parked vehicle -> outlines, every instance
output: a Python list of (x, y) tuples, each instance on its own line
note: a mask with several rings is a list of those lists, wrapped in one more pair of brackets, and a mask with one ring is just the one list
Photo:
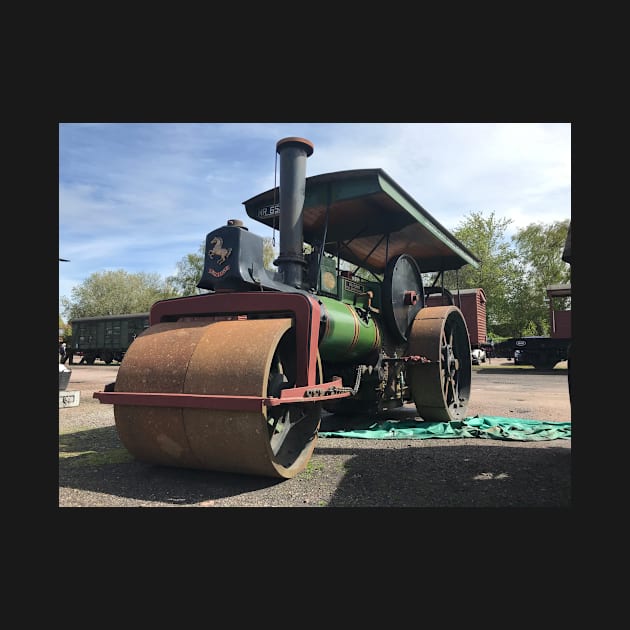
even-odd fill
[(485, 350), (481, 348), (476, 348), (471, 351), (471, 359), (473, 365), (478, 365), (481, 363), (485, 363), (487, 356)]
[(480, 348), (485, 350), (484, 346), (488, 345), (487, 340), (487, 327), (486, 298), (485, 291), (481, 288), (462, 289), (449, 291), (438, 286), (425, 287), (427, 306), (455, 305), (460, 309), (466, 322), (470, 343), (472, 349)]
[(121, 362), (130, 345), (139, 334), (149, 326), (149, 312), (142, 313), (95, 317), (77, 318), (71, 320), (72, 332), (72, 340), (67, 349), (69, 356), (69, 363), (73, 364), (73, 357), (77, 355), (82, 356), (81, 361), (92, 366), (97, 358), (109, 365), (113, 361)]
[(551, 330), (551, 336), (525, 336), (506, 340), (495, 345), (495, 353), (496, 357), (514, 358), (515, 364), (528, 365), (533, 365), (535, 369), (549, 370), (554, 368), (557, 363), (568, 360), (571, 341), (571, 312), (570, 308), (566, 310), (556, 308), (558, 298), (566, 298), (571, 296), (571, 284), (553, 284), (546, 288), (549, 301)]

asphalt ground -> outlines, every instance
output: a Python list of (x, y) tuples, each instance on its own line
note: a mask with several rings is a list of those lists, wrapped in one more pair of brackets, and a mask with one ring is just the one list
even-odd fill
[[(137, 507), (293, 508), (308, 507), (333, 508), (567, 508), (571, 506), (571, 440), (517, 441), (472, 438), (408, 440), (384, 440), (319, 437), (308, 467), (291, 480), (279, 480), (235, 474), (162, 467), (138, 462), (124, 448), (117, 435), (112, 406), (102, 404), (91, 395), (116, 379), (117, 365), (73, 365), (67, 391), (81, 391), (79, 406), (59, 409), (59, 507), (83, 508), (102, 507), (118, 508)], [(491, 363), (474, 366), (468, 416), (494, 416), (560, 422), (571, 421), (566, 364), (559, 364), (553, 371), (539, 372), (525, 366), (519, 367), (498, 358)], [(415, 407), (408, 405), (373, 420), (415, 418)], [(325, 414), (322, 419), (322, 431), (341, 425), (345, 419)]]

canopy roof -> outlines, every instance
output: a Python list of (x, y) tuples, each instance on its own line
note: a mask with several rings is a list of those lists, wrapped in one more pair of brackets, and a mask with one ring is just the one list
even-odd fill
[[(377, 273), (383, 273), (389, 259), (404, 252), (416, 260), (422, 272), (453, 270), (469, 264), (476, 268), (480, 262), (473, 254), (381, 169), (363, 169), (333, 172), (306, 178), (303, 217), (303, 240), (311, 245), (321, 241), (326, 232), (325, 252)], [(243, 202), (249, 217), (271, 227), (279, 228), (279, 188), (276, 187)]]

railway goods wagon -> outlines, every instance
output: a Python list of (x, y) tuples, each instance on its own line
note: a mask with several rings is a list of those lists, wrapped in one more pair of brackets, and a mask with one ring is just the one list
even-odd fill
[[(71, 320), (72, 338), (70, 345), (71, 357), (79, 355), (90, 365), (94, 364), (95, 360), (99, 359), (110, 365), (113, 361), (121, 362), (130, 345), (149, 325), (149, 313), (138, 313), (121, 315), (78, 318)], [(69, 363), (74, 362), (72, 357)]]
[(459, 289), (458, 291), (452, 293), (445, 289), (431, 288), (432, 293), (428, 295), (427, 306), (437, 306), (441, 305), (454, 304), (461, 310), (467, 325), (471, 346), (474, 349), (488, 346), (487, 331), (487, 326), (486, 295), (482, 288)]

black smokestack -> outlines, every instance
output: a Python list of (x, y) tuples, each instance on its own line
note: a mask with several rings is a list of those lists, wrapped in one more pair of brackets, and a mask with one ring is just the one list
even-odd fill
[(279, 222), (280, 242), (280, 254), (275, 262), (278, 267), (284, 283), (293, 287), (302, 288), (305, 262), (303, 254), (303, 208), (305, 197), (306, 159), (313, 153), (314, 147), (312, 143), (304, 138), (294, 137), (288, 137), (277, 141), (277, 152), (280, 156), (280, 179), (279, 192), (280, 218)]

